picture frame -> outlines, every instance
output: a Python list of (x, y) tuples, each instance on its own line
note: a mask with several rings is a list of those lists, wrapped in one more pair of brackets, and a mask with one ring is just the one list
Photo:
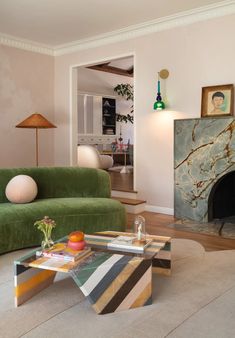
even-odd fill
[(214, 86), (202, 87), (201, 111), (201, 117), (210, 117), (225, 116), (229, 116), (233, 115), (234, 97), (234, 88), (233, 84), (228, 84), (226, 85), (218, 85)]

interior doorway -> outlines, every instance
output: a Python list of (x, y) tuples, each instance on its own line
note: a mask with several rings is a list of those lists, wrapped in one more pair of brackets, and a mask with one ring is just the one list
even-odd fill
[(81, 145), (86, 145), (93, 146), (100, 156), (111, 156), (113, 160), (112, 166), (104, 168), (110, 174), (112, 189), (124, 191), (134, 191), (134, 153), (135, 151), (134, 142), (134, 57), (133, 55), (92, 64), (76, 66), (76, 83), (72, 84), (76, 86), (76, 109), (77, 113), (76, 126), (76, 134), (77, 148)]

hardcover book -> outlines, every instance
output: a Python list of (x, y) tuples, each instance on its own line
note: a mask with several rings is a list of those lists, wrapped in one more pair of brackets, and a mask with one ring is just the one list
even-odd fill
[(135, 237), (123, 236), (119, 236), (117, 237), (107, 244), (107, 248), (109, 249), (116, 250), (121, 250), (125, 251), (141, 253), (144, 252), (145, 248), (152, 242), (152, 239), (148, 239), (144, 241), (140, 241)]
[(36, 252), (36, 256), (51, 258), (61, 259), (68, 262), (74, 262), (79, 259), (88, 254), (91, 250), (90, 248), (86, 248), (82, 250), (74, 250), (68, 247), (66, 243), (56, 243), (52, 248), (47, 250), (39, 251)]

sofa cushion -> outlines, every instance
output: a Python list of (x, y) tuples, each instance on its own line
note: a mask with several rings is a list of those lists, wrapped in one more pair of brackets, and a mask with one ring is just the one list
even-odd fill
[(37, 189), (37, 185), (33, 179), (30, 176), (26, 175), (18, 175), (14, 177), (8, 182), (8, 183), (5, 190), (6, 196), (9, 201), (13, 203), (28, 203), (34, 200), (36, 196), (38, 191)]
[(38, 190), (37, 198), (40, 199), (44, 198), (75, 197), (110, 197), (110, 181), (109, 174), (103, 170), (99, 170), (91, 168), (65, 167), (38, 167), (36, 168), (24, 168), (0, 169), (0, 203), (8, 202), (5, 193), (5, 189), (8, 182), (15, 176), (21, 174), (28, 175), (34, 179), (37, 184)]
[(57, 226), (53, 230), (51, 239), (56, 240), (76, 230), (80, 230), (86, 233), (93, 233), (97, 231), (112, 230), (125, 231), (126, 215), (125, 209), (118, 201), (108, 198), (49, 198), (47, 199), (39, 199), (29, 204), (22, 204), (0, 203), (0, 253), (41, 244), (42, 237), (42, 233), (33, 225), (35, 221), (42, 219), (46, 215), (55, 220)]

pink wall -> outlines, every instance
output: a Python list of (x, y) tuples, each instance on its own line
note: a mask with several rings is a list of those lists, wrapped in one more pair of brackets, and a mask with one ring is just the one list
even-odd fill
[[(16, 129), (14, 126), (33, 112), (39, 111), (59, 127), (55, 130), (39, 130), (40, 146), (40, 165), (70, 165), (70, 150), (71, 130), (70, 126), (71, 112), (71, 67), (120, 57), (135, 54), (135, 172), (136, 188), (139, 192), (139, 197), (147, 199), (148, 210), (171, 213), (173, 209), (173, 125), (174, 119), (200, 117), (201, 93), (201, 87), (213, 85), (234, 83), (235, 66), (234, 59), (235, 46), (232, 42), (232, 34), (235, 30), (235, 14), (219, 18), (172, 29), (117, 43), (77, 52), (62, 56), (53, 57), (4, 46), (0, 46), (0, 112), (1, 116), (0, 131), (0, 167), (8, 167), (31, 166), (35, 164), (35, 149), (34, 130)], [(167, 68), (170, 72), (170, 76), (165, 82), (168, 105), (168, 109), (161, 112), (154, 112), (152, 108), (156, 93), (157, 72), (163, 68)]]
[[(200, 117), (201, 93), (201, 87), (220, 84), (234, 83), (235, 65), (234, 59), (235, 47), (232, 41), (232, 34), (235, 30), (235, 15), (227, 16), (189, 25), (109, 45), (77, 52), (67, 55), (55, 57), (55, 101), (56, 121), (60, 128), (56, 131), (55, 148), (55, 163), (64, 165), (69, 164), (69, 143), (70, 131), (69, 127), (70, 105), (70, 70), (71, 66), (111, 59), (127, 54), (135, 53), (135, 150), (136, 188), (140, 196), (147, 199), (148, 210), (170, 213), (173, 213), (173, 120), (179, 118), (191, 118)], [(163, 68), (167, 68), (171, 75), (165, 82), (167, 98), (169, 103), (168, 110), (158, 112), (152, 111), (156, 93), (157, 72)]]
[[(56, 124), (54, 117), (54, 59), (53, 57), (4, 46), (0, 46), (0, 113), (1, 117), (0, 128), (0, 167), (24, 167), (35, 166), (35, 130), (31, 129), (20, 129), (14, 127), (16, 125), (34, 112), (42, 113), (45, 117)], [(39, 130), (39, 165), (54, 165), (54, 130), (49, 129), (47, 130)]]

